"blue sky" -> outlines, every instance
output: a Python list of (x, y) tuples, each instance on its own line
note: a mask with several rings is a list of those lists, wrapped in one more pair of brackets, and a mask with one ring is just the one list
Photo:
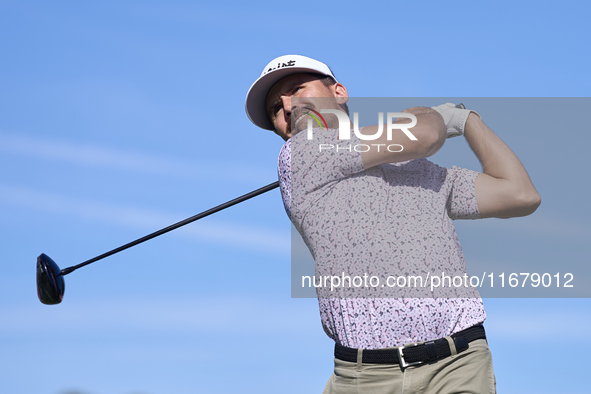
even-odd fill
[[(304, 54), (325, 61), (355, 97), (587, 97), (591, 89), (588, 16), (591, 6), (583, 1), (543, 2), (365, 2), (218, 2), (211, 4), (183, 1), (74, 2), (0, 1), (0, 235), (1, 288), (0, 295), (0, 392), (62, 394), (74, 389), (89, 394), (320, 392), (332, 370), (332, 341), (322, 332), (315, 300), (290, 298), (290, 225), (276, 190), (68, 275), (64, 303), (52, 307), (40, 304), (35, 293), (34, 264), (39, 253), (49, 254), (63, 269), (276, 180), (276, 158), (283, 141), (251, 124), (243, 111), (245, 93), (268, 61), (286, 53)], [(527, 269), (589, 263), (588, 165), (589, 124), (563, 127), (557, 114), (544, 113), (521, 130), (494, 129), (521, 158), (544, 201), (536, 214), (527, 218), (458, 223), (457, 228), (468, 264)], [(500, 393), (575, 393), (587, 391), (586, 376), (590, 301), (586, 299), (485, 299), (488, 334)], [(456, 138), (432, 159), (439, 164), (481, 169), (466, 144)], [(543, 128), (545, 118), (557, 126)], [(584, 116), (578, 106), (576, 120)]]

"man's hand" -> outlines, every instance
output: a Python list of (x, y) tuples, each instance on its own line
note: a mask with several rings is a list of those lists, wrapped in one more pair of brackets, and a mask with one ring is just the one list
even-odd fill
[(431, 108), (438, 112), (442, 117), (447, 130), (446, 138), (451, 138), (463, 135), (464, 134), (465, 124), (470, 113), (474, 113), (479, 116), (475, 111), (467, 110), (463, 104), (456, 105), (451, 102)]

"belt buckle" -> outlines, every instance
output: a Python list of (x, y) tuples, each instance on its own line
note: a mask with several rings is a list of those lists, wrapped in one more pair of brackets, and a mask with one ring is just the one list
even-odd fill
[(403, 346), (397, 348), (399, 363), (402, 368), (406, 368), (410, 366), (421, 364), (425, 361), (407, 362), (404, 359), (403, 349), (405, 349), (411, 347), (415, 347), (419, 345), (421, 343), (413, 343), (411, 344), (407, 344)]

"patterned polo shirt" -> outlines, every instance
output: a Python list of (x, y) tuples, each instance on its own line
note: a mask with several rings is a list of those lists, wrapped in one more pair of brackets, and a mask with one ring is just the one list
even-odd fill
[[(424, 158), (403, 162), (387, 164), (364, 169), (360, 151), (364, 142), (354, 137), (350, 140), (338, 141), (336, 130), (317, 131), (313, 140), (307, 140), (305, 132), (299, 133), (285, 143), (279, 154), (278, 167), (281, 193), (287, 214), (307, 245), (316, 263), (315, 276), (344, 274), (351, 277), (368, 273), (384, 279), (387, 275), (404, 276), (419, 272), (434, 274), (442, 272), (459, 276), (465, 272), (465, 260), (452, 220), (479, 218), (474, 185), (478, 172), (457, 167), (447, 168), (441, 167)], [(482, 301), (478, 295), (469, 297), (451, 296), (416, 297), (412, 296), (390, 297), (376, 294), (373, 288), (362, 288), (351, 294), (341, 289), (329, 292), (326, 288), (318, 294), (321, 321), (326, 334), (341, 345), (354, 348), (376, 349), (441, 338), (484, 321), (486, 317)], [(334, 148), (320, 150), (320, 143)]]

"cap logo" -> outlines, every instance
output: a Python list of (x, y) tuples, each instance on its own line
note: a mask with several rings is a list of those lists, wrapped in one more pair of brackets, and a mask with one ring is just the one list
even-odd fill
[(296, 61), (295, 60), (291, 60), (286, 63), (277, 63), (277, 67), (271, 68), (270, 68), (265, 72), (267, 73), (284, 67), (288, 67), (295, 66)]

